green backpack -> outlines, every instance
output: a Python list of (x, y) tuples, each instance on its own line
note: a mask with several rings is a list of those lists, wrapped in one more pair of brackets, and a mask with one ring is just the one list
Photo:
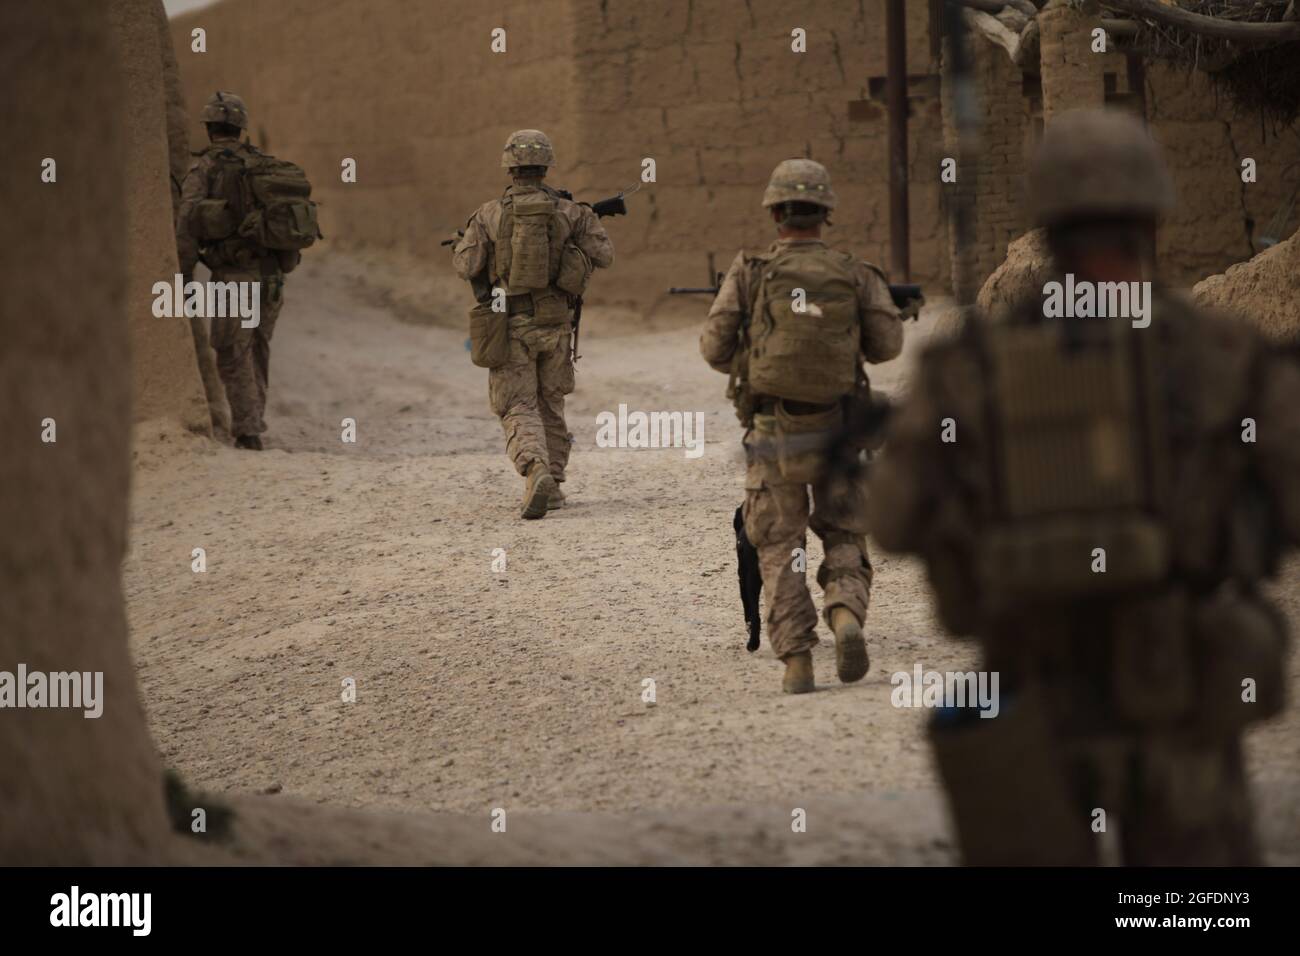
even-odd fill
[(276, 158), (246, 144), (238, 151), (225, 147), (218, 147), (218, 171), (213, 191), (218, 198), (204, 201), (201, 206), (222, 204), (229, 214), (228, 218), (219, 215), (220, 210), (198, 210), (200, 238), (211, 241), (228, 238), (212, 234), (220, 229), (205, 224), (226, 221), (233, 226), (231, 233), (262, 249), (281, 251), (294, 251), (307, 248), (322, 236), (318, 227), (317, 204), (310, 199), (311, 185), (302, 169), (294, 163)]
[(763, 263), (749, 323), (748, 385), (753, 394), (826, 405), (854, 392), (860, 365), (859, 306), (853, 258), (818, 245), (791, 245)]

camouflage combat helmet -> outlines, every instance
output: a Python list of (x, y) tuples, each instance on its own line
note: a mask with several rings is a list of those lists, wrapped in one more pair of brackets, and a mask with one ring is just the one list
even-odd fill
[(501, 166), (507, 168), (522, 166), (553, 166), (555, 162), (552, 144), (546, 135), (539, 130), (525, 129), (513, 132), (508, 139), (502, 155)]
[(1029, 172), (1029, 199), (1035, 222), (1041, 227), (1075, 219), (1126, 216), (1156, 217), (1173, 206), (1174, 187), (1159, 148), (1136, 117), (1117, 110), (1077, 110), (1050, 121)]
[(774, 170), (763, 197), (762, 206), (768, 208), (790, 201), (811, 203), (829, 210), (834, 209), (837, 199), (832, 189), (829, 173), (820, 163), (807, 159), (792, 159), (781, 162)]
[(204, 123), (224, 123), (246, 130), (248, 126), (247, 109), (242, 99), (235, 94), (227, 91), (217, 91), (209, 99), (200, 113), (200, 120)]

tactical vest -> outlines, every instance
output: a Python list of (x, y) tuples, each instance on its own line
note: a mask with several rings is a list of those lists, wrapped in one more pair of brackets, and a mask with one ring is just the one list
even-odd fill
[(986, 411), (989, 525), (975, 563), (985, 604), (994, 610), (1150, 589), (1168, 577), (1171, 550), (1165, 520), (1168, 477), (1164, 452), (1168, 447), (1151, 338), (1115, 320), (1088, 320), (1070, 343), (1063, 341), (1061, 324), (1016, 325), (990, 330), (980, 337), (988, 390)]
[(558, 198), (545, 189), (517, 190), (511, 187), (501, 201), (502, 214), (493, 246), (492, 276), (494, 282), (503, 286), (510, 297), (528, 296), (531, 320), (536, 325), (560, 324), (568, 320), (571, 296), (581, 295), (592, 268), (584, 253), (572, 242), (568, 242), (558, 210)]
[[(1211, 734), (1229, 733), (1279, 712), (1284, 703), (1286, 622), (1255, 590), (1276, 559), (1270, 500), (1251, 485), (1249, 448), (1239, 433), (1257, 352), (1249, 333), (1209, 322), (1195, 310), (1157, 299), (1155, 321), (1145, 330), (1116, 319), (1014, 323), (992, 327), (968, 320), (961, 340), (933, 347), (921, 360), (940, 429), (950, 419), (956, 433), (938, 445), (932, 467), (943, 470), (945, 493), (933, 503), (923, 548), (943, 623), (952, 630), (991, 638), (1004, 659), (1074, 661), (1051, 670), (1053, 681), (1093, 684), (1109, 705), (1093, 716), (1145, 727), (1196, 726)], [(1258, 698), (1243, 700), (1242, 679), (1253, 680)]]
[(860, 323), (854, 259), (817, 244), (791, 244), (760, 260), (757, 286), (752, 297), (743, 360), (748, 390), (755, 395), (826, 405), (854, 392), (860, 373)]

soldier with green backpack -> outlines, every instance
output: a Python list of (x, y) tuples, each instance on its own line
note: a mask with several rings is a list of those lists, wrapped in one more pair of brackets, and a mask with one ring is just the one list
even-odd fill
[(240, 138), (249, 125), (245, 103), (232, 92), (218, 91), (209, 99), (201, 114), (211, 142), (197, 156), (182, 185), (176, 231), (181, 272), (188, 281), (198, 260), (210, 267), (213, 282), (258, 282), (261, 312), (257, 326), (245, 328), (238, 317), (212, 317), (211, 341), (231, 411), (231, 428), (237, 447), (260, 451), (269, 371), (269, 345), (283, 300), (284, 275), (299, 265), (302, 251), (320, 237), (310, 183), (299, 166), (266, 154)]
[(858, 681), (868, 672), (868, 661), (863, 630), (873, 572), (866, 551), (863, 481), (824, 482), (826, 445), (842, 425), (851, 402), (871, 400), (863, 362), (882, 363), (900, 354), (903, 324), (882, 272), (854, 257), (827, 247), (820, 234), (837, 202), (826, 169), (812, 160), (795, 159), (777, 165), (763, 199), (777, 227), (778, 239), (767, 252), (738, 255), (723, 279), (701, 337), (701, 354), (712, 367), (731, 376), (728, 393), (744, 426), (747, 469), (743, 522), (745, 533), (758, 552), (763, 584), (768, 594), (767, 626), (774, 653), (787, 665), (782, 688), (792, 694), (815, 690), (811, 650), (817, 643), (817, 613), (806, 582), (802, 547), (809, 527), (822, 538), (826, 555), (816, 577), (825, 594), (825, 618), (835, 636), (837, 671), (842, 682)]

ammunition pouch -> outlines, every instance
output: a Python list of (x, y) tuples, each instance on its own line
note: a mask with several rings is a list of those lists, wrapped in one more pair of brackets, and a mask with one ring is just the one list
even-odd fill
[(510, 355), (510, 342), (507, 313), (493, 311), (490, 300), (478, 303), (470, 310), (470, 329), (471, 361), (477, 366), (492, 369), (506, 364)]
[(1273, 717), (1285, 708), (1287, 625), (1279, 611), (1255, 595), (1240, 594), (1228, 587), (1195, 605), (1191, 616), (1191, 641), (1195, 649), (1199, 683), (1195, 717), (1205, 732), (1216, 736), (1238, 732), (1247, 725)]
[(801, 413), (790, 412), (791, 403), (777, 398), (773, 407), (774, 435), (778, 470), (783, 480), (792, 483), (815, 483), (824, 471), (827, 444), (844, 419), (840, 405), (832, 404), (824, 409)]
[(1031, 685), (1014, 692), (1001, 692), (997, 717), (983, 718), (975, 708), (947, 708), (937, 711), (928, 728), (937, 764), (947, 792), (964, 862), (968, 865), (1086, 865), (1096, 861), (1085, 809), (1072, 800), (1066, 767), (1052, 733), (1042, 692)]
[(235, 220), (234, 213), (226, 200), (218, 198), (202, 199), (193, 206), (190, 213), (189, 226), (191, 235), (202, 243), (211, 243), (225, 239), (233, 235), (238, 224)]
[(566, 243), (561, 253), (558, 273), (555, 284), (560, 290), (573, 296), (580, 296), (584, 293), (593, 270), (589, 257), (577, 246), (571, 242)]
[(568, 296), (554, 288), (532, 292), (533, 305), (532, 324), (539, 326), (548, 326), (564, 324), (569, 320), (570, 312), (570, 306)]

